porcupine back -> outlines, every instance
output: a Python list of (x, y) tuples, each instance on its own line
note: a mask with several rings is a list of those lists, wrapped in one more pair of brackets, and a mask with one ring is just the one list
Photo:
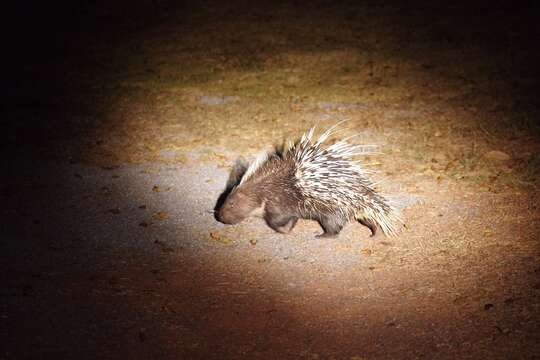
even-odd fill
[(302, 211), (308, 218), (312, 212), (320, 212), (339, 217), (347, 221), (362, 220), (377, 224), (386, 235), (396, 235), (396, 224), (402, 222), (396, 209), (391, 206), (385, 198), (374, 190), (374, 186), (369, 178), (370, 172), (364, 169), (353, 157), (372, 154), (376, 151), (375, 146), (355, 145), (349, 144), (345, 139), (327, 147), (321, 146), (333, 132), (333, 128), (329, 129), (313, 142), (314, 128), (304, 135), (300, 141), (286, 152), (285, 159), (292, 158), (295, 164), (295, 171), (296, 185), (303, 198)]

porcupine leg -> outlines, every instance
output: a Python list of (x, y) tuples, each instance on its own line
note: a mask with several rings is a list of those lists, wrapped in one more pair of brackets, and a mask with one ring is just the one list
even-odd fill
[(268, 225), (277, 232), (285, 234), (289, 233), (293, 229), (297, 222), (298, 217), (293, 215), (288, 214), (284, 214), (278, 210), (270, 207), (265, 208), (265, 213), (264, 217)]
[(290, 233), (296, 224), (298, 220), (298, 217), (292, 216), (289, 221), (282, 229), (283, 229), (287, 232), (284, 233)]
[(327, 238), (336, 237), (345, 225), (339, 218), (335, 217), (327, 216), (323, 216), (319, 221), (325, 232), (319, 235), (316, 235), (316, 237), (323, 238)]
[(369, 228), (372, 234), (371, 233), (371, 237), (374, 237), (376, 234), (378, 226), (371, 220), (366, 218), (361, 218), (357, 220), (363, 225)]

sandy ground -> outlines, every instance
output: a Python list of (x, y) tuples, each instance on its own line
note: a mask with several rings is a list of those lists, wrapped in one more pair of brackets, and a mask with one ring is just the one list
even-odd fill
[[(125, 3), (121, 1), (57, 9), (20, 10), (33, 21), (24, 28), (2, 96), (6, 104), (0, 124), (2, 139), (1, 228), (0, 359), (126, 359), (540, 359), (540, 157), (536, 31), (530, 25), (534, 13), (519, 4), (468, 2), (466, 7), (418, 1), (405, 6), (397, 2), (332, 4), (324, 1), (261, 4), (200, 2), (178, 4), (165, 1)], [(218, 223), (211, 212), (225, 186), (231, 165), (239, 155), (251, 157), (262, 149), (299, 136), (313, 125), (324, 128), (345, 119), (342, 137), (356, 134), (355, 143), (378, 145), (383, 154), (362, 159), (380, 182), (380, 190), (401, 201), (406, 226), (397, 238), (370, 237), (367, 227), (350, 223), (335, 240), (314, 238), (321, 230), (317, 222), (301, 221), (290, 235), (275, 234), (258, 215), (232, 227)]]
[[(408, 227), (397, 239), (369, 238), (369, 231), (358, 224), (350, 224), (337, 239), (318, 239), (319, 225), (307, 221), (301, 222), (290, 236), (273, 233), (258, 216), (232, 228), (217, 223), (211, 212), (227, 178), (227, 172), (212, 165), (185, 167), (151, 164), (106, 169), (83, 165), (29, 164), (12, 179), (15, 187), (4, 200), (4, 222), (9, 228), (1, 249), (9, 261), (3, 265), (3, 324), (8, 346), (3, 353), (3, 358), (121, 358), (417, 358), (503, 358), (514, 357), (533, 358), (539, 354), (538, 295), (537, 238), (538, 224), (505, 218), (508, 209), (533, 208), (536, 204), (522, 196), (480, 196), (470, 192), (449, 202), (447, 193), (458, 190), (441, 184), (423, 192), (436, 194), (404, 211)], [(485, 219), (485, 206), (495, 210)]]

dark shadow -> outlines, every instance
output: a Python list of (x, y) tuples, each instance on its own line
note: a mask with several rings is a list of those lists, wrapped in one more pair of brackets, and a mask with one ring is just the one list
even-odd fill
[(249, 163), (242, 157), (238, 157), (235, 161), (229, 175), (226, 185), (225, 189), (218, 198), (214, 207), (214, 216), (218, 222), (217, 215), (218, 211), (221, 207), (225, 201), (230, 192), (238, 185), (249, 166)]

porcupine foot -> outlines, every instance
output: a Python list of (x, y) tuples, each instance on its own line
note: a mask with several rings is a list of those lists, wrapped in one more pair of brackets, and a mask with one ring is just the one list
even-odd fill
[(278, 210), (267, 208), (264, 217), (268, 225), (277, 232), (284, 234), (288, 234), (293, 229), (297, 222), (298, 217), (288, 214), (281, 214)]
[(323, 227), (324, 231), (322, 234), (316, 235), (316, 237), (321, 238), (332, 238), (337, 237), (340, 232), (344, 226), (346, 224), (344, 224), (334, 217), (322, 217), (319, 221), (320, 225)]
[(371, 237), (375, 237), (377, 230), (377, 225), (371, 220), (367, 219), (363, 218), (365, 219), (358, 219), (358, 223), (359, 222), (363, 225), (369, 228), (371, 232)]

